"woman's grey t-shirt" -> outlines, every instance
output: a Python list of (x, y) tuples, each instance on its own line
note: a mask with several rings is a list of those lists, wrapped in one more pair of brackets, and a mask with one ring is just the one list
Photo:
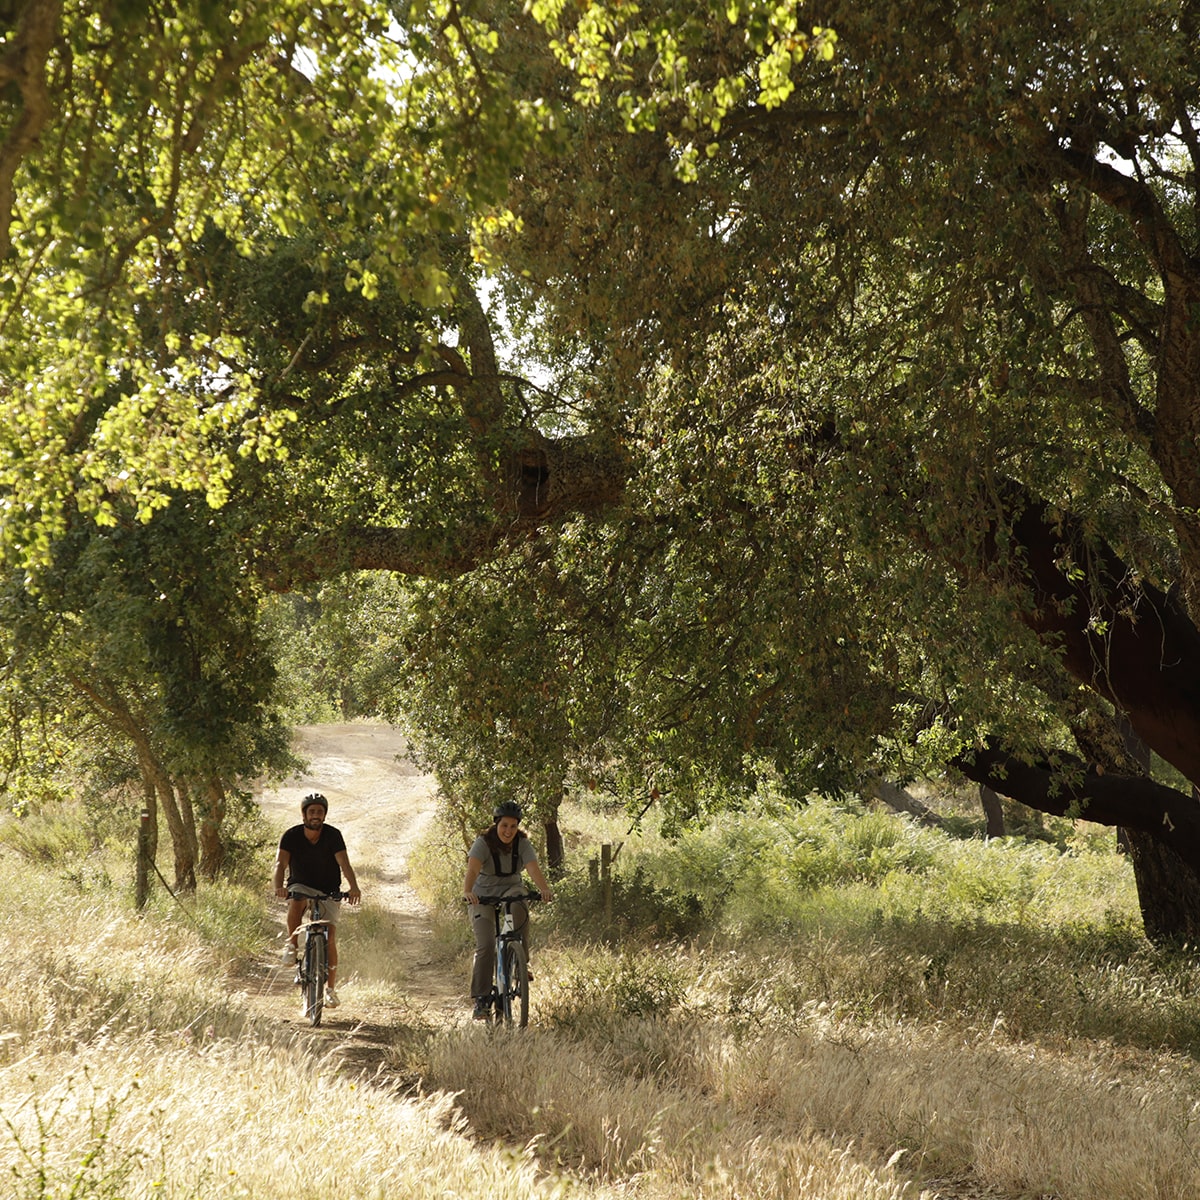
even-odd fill
[[(500, 853), (500, 863), (494, 863), (491, 849), (482, 835), (476, 838), (469, 851), (469, 857), (477, 859), (482, 863), (482, 869), (475, 883), (475, 893), (482, 897), (494, 898), (525, 890), (521, 874), (497, 875), (496, 870), (511, 870), (514, 865), (512, 853)], [(529, 837), (521, 835), (519, 839), (519, 861), (522, 869), (528, 864), (538, 859)]]

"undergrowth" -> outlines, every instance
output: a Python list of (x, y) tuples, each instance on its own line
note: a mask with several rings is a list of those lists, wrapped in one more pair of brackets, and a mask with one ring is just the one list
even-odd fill
[[(537, 993), (540, 1018), (556, 1027), (585, 1026), (601, 1011), (624, 1016), (704, 1016), (743, 1030), (783, 1028), (803, 1019), (816, 1006), (857, 1019), (931, 1021), (1061, 1044), (1099, 1039), (1143, 1050), (1168, 1049), (1200, 1057), (1199, 964), (1189, 950), (1158, 950), (1143, 938), (1131, 865), (1094, 827), (1058, 825), (1053, 838), (961, 839), (888, 813), (819, 800), (784, 814), (731, 814), (673, 840), (609, 824), (571, 808), (563, 823), (586, 830), (564, 875), (556, 882), (557, 903), (537, 909), (534, 921), (535, 956), (553, 960), (556, 969)], [(467, 937), (455, 897), (459, 870), (452, 844), (433, 835), (423, 849), (425, 877), (450, 882), (439, 896), (446, 934), (466, 955)], [(617, 851), (608, 883), (597, 876), (598, 848), (607, 840)]]
[[(233, 983), (241, 964), (275, 946), (258, 862), (253, 886), (205, 886), (184, 902), (160, 894), (143, 914), (133, 912), (125, 862), (103, 840), (84, 851), (59, 816), (40, 829), (0, 827), (0, 867), (23, 882), (6, 907), (6, 931), (23, 952), (0, 985), (0, 1165), (20, 1198), (274, 1197), (285, 1173), (297, 1195), (323, 1194), (331, 1178), (345, 1197), (489, 1193), (659, 1200), (737, 1196), (899, 1200), (936, 1175), (979, 1178), (1012, 1194), (1175, 1200), (1200, 1191), (1194, 1134), (1200, 1119), (1200, 1023), (1194, 1002), (1200, 975), (1191, 953), (1157, 951), (1141, 936), (1129, 863), (1085, 826), (1000, 844), (956, 837), (883, 813), (819, 801), (798, 812), (729, 815), (673, 841), (565, 811), (571, 859), (553, 904), (535, 910), (533, 1022), (514, 1054), (470, 1022), (438, 1032), (399, 1005), (387, 1060), (367, 1077), (307, 1050), (285, 1026), (256, 1019)], [(461, 904), (462, 840), (434, 828), (411, 861), (464, 971), (470, 948)], [(364, 989), (390, 993), (399, 945), (384, 913), (361, 912), (345, 926)], [(609, 880), (590, 861), (604, 842), (620, 846)], [(296, 1175), (296, 1145), (313, 1149), (320, 1172)]]

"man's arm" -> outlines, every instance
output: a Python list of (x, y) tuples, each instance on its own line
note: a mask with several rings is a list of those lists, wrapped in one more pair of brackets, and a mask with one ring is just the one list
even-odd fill
[(354, 871), (350, 864), (347, 851), (343, 850), (335, 853), (335, 858), (341, 870), (349, 885), (348, 902), (352, 905), (357, 905), (361, 899), (361, 894)]
[(290, 852), (281, 847), (278, 850), (274, 868), (273, 887), (275, 895), (281, 899), (287, 899), (287, 892), (284, 881), (287, 868), (290, 861)]

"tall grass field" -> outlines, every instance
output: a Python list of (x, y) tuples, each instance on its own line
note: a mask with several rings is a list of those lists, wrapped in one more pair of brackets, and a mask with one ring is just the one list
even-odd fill
[[(1200, 967), (1190, 951), (1156, 952), (1141, 935), (1131, 870), (1109, 830), (1060, 822), (1030, 838), (956, 836), (862, 806), (816, 801), (799, 811), (741, 812), (671, 841), (574, 807), (563, 812), (569, 860), (555, 903), (535, 910), (532, 1017), (527, 1031), (489, 1031), (466, 1018), (444, 1021), (404, 1005), (371, 1064), (338, 1052), (338, 1041), (265, 1016), (252, 991), (278, 941), (264, 861), (247, 865), (245, 882), (209, 887), (179, 903), (160, 893), (147, 913), (132, 911), (126, 849), (87, 843), (67, 812), (0, 823), (0, 866), (9, 882), (4, 924), (8, 966), (0, 983), (0, 1195), (18, 1200), (280, 1200), (430, 1197), (741, 1198), (1057, 1197), (1061, 1200), (1187, 1200), (1200, 1195)], [(460, 900), (462, 840), (436, 826), (413, 858), (413, 877), (429, 905), (448, 975), (466, 985), (468, 946)], [(385, 912), (359, 922), (343, 948), (343, 1009), (404, 990), (403, 962), (388, 980), (381, 963), (397, 952)], [(605, 843), (617, 853), (607, 879), (591, 865)]]

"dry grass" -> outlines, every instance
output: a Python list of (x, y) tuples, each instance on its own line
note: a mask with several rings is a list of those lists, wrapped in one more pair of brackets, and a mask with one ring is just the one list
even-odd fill
[[(475, 1029), (436, 1040), (435, 1056), (456, 1062), (469, 1090), (456, 1100), (442, 1088), (419, 1100), (399, 1094), (390, 1071), (351, 1076), (335, 1054), (316, 1058), (304, 1038), (256, 1023), (245, 1000), (229, 990), (227, 947), (207, 942), (191, 923), (134, 916), (116, 897), (70, 894), (59, 880), (26, 869), (27, 898), (14, 903), (8, 931), (26, 950), (16, 969), (0, 982), (0, 1170), (15, 1200), (167, 1200), (366, 1198), (449, 1196), (645, 1198), (651, 1200), (736, 1196), (890, 1200), (906, 1190), (890, 1169), (803, 1130), (765, 1139), (758, 1123), (727, 1107), (716, 1116), (726, 1127), (715, 1141), (710, 1108), (696, 1109), (688, 1092), (651, 1079), (625, 1080), (589, 1065), (589, 1049), (549, 1030), (526, 1043), (533, 1056), (502, 1053)], [(496, 1064), (518, 1059), (522, 1072), (566, 1062), (558, 1083), (563, 1099), (587, 1095), (590, 1108), (573, 1113), (570, 1135), (510, 1099), (525, 1087)], [(598, 1083), (580, 1090), (580, 1073)]]
[[(309, 1042), (276, 1024), (259, 1024), (245, 998), (232, 991), (229, 971), (239, 960), (226, 944), (206, 940), (201, 921), (136, 916), (115, 893), (82, 895), (46, 871), (6, 859), (0, 866), (21, 872), (25, 883), (6, 914), (6, 934), (23, 953), (0, 980), (0, 1179), (0, 1193), (15, 1200), (166, 1200), (378, 1198), (486, 1194), (514, 1200), (565, 1195), (571, 1187), (539, 1176), (530, 1154), (475, 1144), (448, 1096), (405, 1099), (388, 1078), (348, 1074), (335, 1054), (315, 1058)], [(257, 902), (243, 893), (241, 907), (254, 910)], [(364, 986), (390, 986), (378, 978)]]
[(658, 1198), (778, 1197), (887, 1200), (911, 1193), (888, 1165), (873, 1154), (859, 1155), (852, 1142), (834, 1143), (802, 1120), (788, 1129), (774, 1126), (768, 1115), (680, 1085), (667, 1077), (639, 1075), (593, 1045), (575, 1043), (555, 1033), (527, 1031), (514, 1052), (483, 1031), (470, 1030), (441, 1038), (434, 1051), (429, 1075), (439, 1086), (454, 1090), (473, 1128), (486, 1137), (527, 1139), (542, 1161), (602, 1186), (619, 1184), (622, 1194)]
[[(430, 1084), (457, 1092), (473, 1126), (488, 1135), (511, 1138), (534, 1133), (552, 1161), (611, 1180), (651, 1175), (679, 1189), (672, 1194), (770, 1196), (842, 1195), (837, 1179), (864, 1195), (897, 1195), (897, 1171), (918, 1180), (943, 1175), (976, 1177), (1015, 1194), (1053, 1195), (1064, 1200), (1183, 1200), (1200, 1194), (1200, 1087), (1189, 1061), (1172, 1055), (1128, 1054), (1098, 1044), (1055, 1053), (993, 1035), (966, 1036), (948, 1029), (901, 1023), (869, 1025), (814, 1012), (799, 1032), (735, 1037), (710, 1021), (623, 1018), (568, 1036), (562, 1032), (530, 1031), (519, 1055), (510, 1055), (473, 1031), (441, 1040), (430, 1063)], [(777, 1169), (803, 1154), (816, 1191), (778, 1189)], [(519, 1098), (497, 1111), (496, 1094)]]
[[(22, 951), (0, 983), (0, 1171), (14, 1200), (307, 1200), (484, 1195), (597, 1200), (893, 1200), (915, 1200), (932, 1178), (973, 1179), (1009, 1195), (1078, 1200), (1189, 1200), (1200, 1193), (1200, 1084), (1196, 1070), (1195, 964), (1150, 954), (1101, 908), (1075, 932), (1048, 922), (1116, 868), (1101, 860), (1051, 861), (1039, 846), (998, 875), (993, 853), (965, 853), (947, 874), (965, 900), (942, 895), (934, 915), (923, 915), (906, 886), (929, 906), (941, 847), (871, 823), (834, 848), (810, 836), (808, 867), (836, 874), (860, 852), (878, 879), (849, 878), (775, 911), (785, 931), (771, 943), (765, 908), (752, 917), (759, 942), (746, 940), (746, 901), (732, 888), (729, 927), (712, 911), (707, 939), (649, 944), (631, 932), (620, 951), (576, 938), (589, 899), (581, 890), (538, 914), (534, 1025), (522, 1035), (397, 1028), (391, 1060), (366, 1075), (276, 1023), (265, 1027), (231, 985), (248, 946), (273, 944), (256, 894), (214, 890), (185, 919), (171, 908), (136, 917), (101, 869), (66, 877), (0, 853), (0, 867), (25, 882), (6, 910), (6, 934)], [(397, 939), (384, 911), (362, 910), (343, 929), (352, 993), (397, 998)], [(1009, 923), (981, 922), (973, 897), (981, 886), (1000, 888)], [(758, 852), (752, 888), (768, 887), (769, 855)], [(673, 904), (665, 863), (651, 905)], [(426, 1096), (402, 1095), (400, 1083), (419, 1077)], [(699, 845), (692, 852), (728, 863), (727, 851)]]
[(353, 987), (355, 996), (370, 997), (374, 1002), (397, 1002), (403, 997), (402, 984), (404, 961), (400, 939), (393, 914), (368, 899), (355, 909), (344, 904), (338, 927), (339, 961), (347, 965), (340, 975), (344, 986)]
[(7, 1137), (0, 1149), (0, 1163), (19, 1197), (146, 1197), (271, 1200), (284, 1196), (307, 1200), (328, 1196), (424, 1200), (431, 1195), (487, 1194), (503, 1198), (550, 1196), (554, 1190), (539, 1182), (528, 1158), (476, 1145), (464, 1132), (447, 1096), (415, 1103), (367, 1081), (347, 1082), (333, 1061), (315, 1061), (300, 1049), (202, 1040), (168, 1046), (148, 1038), (91, 1046), (67, 1062), (51, 1060), (31, 1071), (22, 1063), (0, 1072)]

